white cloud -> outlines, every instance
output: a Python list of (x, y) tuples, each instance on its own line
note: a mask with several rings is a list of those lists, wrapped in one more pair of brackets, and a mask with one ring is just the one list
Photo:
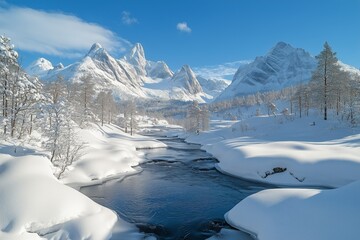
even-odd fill
[(59, 13), (41, 11), (29, 8), (11, 7), (0, 7), (0, 33), (10, 37), (17, 48), (21, 50), (51, 55), (71, 58), (81, 56), (90, 48), (93, 43), (98, 42), (110, 52), (122, 52), (128, 49), (131, 44), (126, 40), (119, 37), (113, 32), (96, 24), (87, 22), (75, 16)]
[(190, 33), (192, 31), (190, 27), (189, 28), (186, 22), (182, 22), (177, 24), (177, 29), (182, 32), (185, 32)]
[(122, 13), (122, 20), (123, 24), (130, 25), (137, 23), (138, 23), (138, 20), (135, 18), (131, 16), (130, 12), (124, 11)]

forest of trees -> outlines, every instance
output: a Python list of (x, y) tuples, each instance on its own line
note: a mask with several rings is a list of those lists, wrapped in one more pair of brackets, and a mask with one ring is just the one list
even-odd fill
[[(132, 135), (136, 129), (137, 123), (136, 118), (141, 108), (135, 99), (124, 101), (115, 100), (111, 91), (107, 91), (95, 89), (93, 79), (88, 75), (84, 75), (76, 82), (69, 82), (60, 76), (52, 81), (42, 82), (37, 78), (29, 75), (20, 67), (17, 54), (8, 37), (0, 36), (0, 76), (1, 112), (0, 123), (1, 131), (0, 135), (3, 139), (23, 141), (30, 138), (35, 129), (43, 135), (43, 146), (50, 154), (49, 159), (59, 170), (57, 174), (59, 178), (67, 167), (80, 156), (83, 145), (77, 138), (75, 129), (86, 127), (91, 123), (96, 123), (100, 125), (114, 123), (123, 127), (124, 131)], [(156, 101), (142, 104), (144, 114), (148, 115), (173, 117), (171, 122), (181, 124), (187, 131), (199, 133), (208, 130), (210, 114), (221, 114), (225, 118), (234, 120), (242, 116), (246, 109), (253, 106), (258, 108), (255, 114), (260, 114), (260, 105), (270, 115), (279, 110), (289, 115), (301, 117), (309, 115), (310, 111), (319, 111), (325, 120), (336, 117), (355, 125), (360, 124), (360, 76), (350, 74), (342, 71), (337, 59), (329, 44), (325, 42), (323, 51), (317, 56), (318, 64), (310, 82), (276, 91), (258, 93), (239, 97), (226, 101), (207, 104), (201, 104), (194, 102), (181, 105)], [(284, 109), (277, 109), (276, 105), (278, 101), (287, 102), (288, 108)], [(149, 106), (159, 105), (163, 104), (164, 108), (149, 111)]]

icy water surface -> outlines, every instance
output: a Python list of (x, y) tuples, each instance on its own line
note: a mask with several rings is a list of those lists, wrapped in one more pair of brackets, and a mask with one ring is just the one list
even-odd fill
[[(115, 211), (124, 219), (137, 225), (141, 231), (161, 239), (205, 239), (213, 235), (223, 227), (229, 228), (224, 219), (224, 214), (237, 204), (241, 200), (251, 194), (267, 188), (267, 186), (227, 176), (218, 172), (214, 166), (217, 160), (207, 153), (201, 150), (199, 145), (186, 143), (179, 139), (160, 139), (170, 147), (161, 149), (140, 150), (145, 152), (148, 161), (140, 166), (143, 172), (126, 178), (122, 181), (111, 181), (101, 185), (82, 188), (81, 191), (95, 201)], [(117, 240), (114, 236), (112, 239)]]

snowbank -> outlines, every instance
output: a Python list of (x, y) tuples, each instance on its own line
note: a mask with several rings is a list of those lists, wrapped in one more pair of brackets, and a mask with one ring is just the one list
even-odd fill
[(233, 226), (240, 229), (245, 229), (254, 235), (260, 240), (286, 240), (290, 239), (295, 240), (313, 239), (322, 240), (357, 239), (360, 234), (360, 228), (357, 226), (360, 221), (360, 216), (358, 213), (360, 210), (360, 180), (337, 189), (327, 190), (295, 189), (281, 189), (265, 190), (250, 196), (242, 201), (226, 214), (225, 217), (228, 223)]
[(13, 146), (4, 142), (0, 144), (0, 239), (24, 239), (28, 240), (37, 239), (85, 239), (100, 240), (109, 239), (112, 234), (121, 239), (139, 239), (143, 237), (135, 226), (118, 218), (114, 212), (97, 204), (83, 194), (64, 184), (75, 186), (87, 185), (101, 182), (112, 178), (125, 176), (136, 172), (133, 167), (143, 160), (142, 155), (135, 149), (146, 148), (167, 147), (162, 143), (150, 138), (137, 135), (131, 136), (121, 131), (118, 127), (111, 125), (100, 127), (94, 124), (91, 128), (78, 130), (79, 141), (86, 143), (83, 149), (81, 158), (72, 165), (65, 173), (60, 181), (53, 176), (53, 167), (41, 149), (35, 149), (31, 147), (16, 147), (16, 152)]
[(136, 173), (136, 171), (133, 167), (139, 164), (144, 159), (140, 152), (136, 151), (137, 149), (146, 148), (154, 148), (167, 147), (164, 143), (161, 142), (148, 137), (137, 135), (132, 136), (123, 132), (121, 129), (114, 125), (105, 125), (102, 127), (94, 124), (91, 128), (81, 129), (78, 133), (81, 142), (85, 142), (85, 147), (82, 151), (84, 154), (65, 172), (64, 176), (61, 180), (65, 183), (74, 187), (100, 183), (113, 178), (120, 178), (127, 175)]
[(220, 161), (216, 166), (220, 171), (232, 175), (257, 181), (280, 185), (295, 186), (323, 186), (338, 187), (360, 179), (360, 134), (353, 134), (355, 130), (335, 122), (321, 120), (317, 118), (308, 118), (288, 120), (283, 116), (276, 117), (257, 117), (236, 123), (230, 127), (218, 130), (214, 130), (187, 138), (187, 141), (203, 144), (203, 149), (209, 152)]
[(43, 239), (88, 239), (99, 240), (108, 239), (111, 235), (112, 229), (117, 221), (122, 227), (122, 233), (125, 239), (130, 239), (135, 236), (136, 228), (120, 219), (119, 220), (114, 212), (97, 204), (79, 192), (61, 183), (53, 176), (53, 172), (49, 160), (35, 149), (18, 147), (14, 153), (14, 147), (4, 143), (0, 143), (0, 239), (24, 239), (28, 240)]

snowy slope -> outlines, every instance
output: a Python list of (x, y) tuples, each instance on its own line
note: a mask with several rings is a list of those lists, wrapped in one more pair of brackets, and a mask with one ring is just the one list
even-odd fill
[(340, 67), (341, 70), (346, 72), (350, 74), (351, 77), (356, 77), (360, 78), (360, 69), (354, 67), (346, 64), (340, 61), (338, 61), (338, 63)]
[(264, 56), (258, 57), (251, 63), (245, 66), (241, 66), (235, 74), (232, 82), (228, 88), (216, 99), (218, 100), (222, 100), (251, 93), (255, 93), (259, 91), (279, 90), (285, 87), (309, 81), (312, 73), (316, 66), (316, 59), (304, 50), (299, 48), (295, 48), (288, 44), (283, 42), (279, 42)]

